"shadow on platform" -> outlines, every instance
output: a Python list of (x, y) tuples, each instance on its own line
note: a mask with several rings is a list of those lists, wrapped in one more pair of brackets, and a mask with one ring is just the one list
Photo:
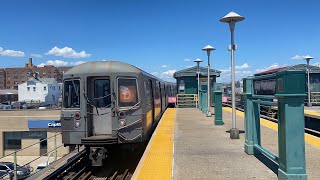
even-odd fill
[(254, 156), (261, 162), (265, 165), (276, 174), (278, 174), (278, 168), (279, 166), (273, 161), (264, 155), (262, 154), (255, 154)]

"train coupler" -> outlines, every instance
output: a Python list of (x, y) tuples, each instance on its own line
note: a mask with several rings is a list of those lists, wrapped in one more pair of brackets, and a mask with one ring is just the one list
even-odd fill
[(89, 158), (91, 160), (92, 164), (92, 166), (103, 166), (103, 161), (106, 157), (106, 154), (107, 150), (103, 147), (90, 147), (90, 151)]

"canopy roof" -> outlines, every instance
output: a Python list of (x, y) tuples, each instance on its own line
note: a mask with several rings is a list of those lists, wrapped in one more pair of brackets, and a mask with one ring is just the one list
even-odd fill
[[(190, 76), (197, 76), (197, 66), (195, 66), (185, 69), (175, 72), (173, 76), (174, 76), (174, 78)], [(210, 76), (215, 76), (219, 77), (221, 72), (221, 71), (216, 70), (212, 69), (210, 69)], [(205, 76), (207, 76), (207, 68), (199, 66), (201, 67), (199, 67), (200, 71), (200, 75)]]
[[(254, 75), (260, 75), (272, 73), (283, 70), (301, 70), (306, 71), (306, 66), (308, 65), (304, 64), (297, 64), (299, 65), (290, 66), (286, 66), (278, 68), (272, 69), (257, 73)], [(316, 74), (320, 73), (320, 67), (311, 65), (309, 65), (310, 73), (316, 73)]]

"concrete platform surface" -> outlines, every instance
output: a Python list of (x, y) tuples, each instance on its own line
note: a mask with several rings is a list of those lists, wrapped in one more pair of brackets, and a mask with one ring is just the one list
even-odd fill
[(231, 118), (231, 113), (224, 113), (224, 118), (227, 123), (222, 126), (214, 126), (214, 117), (208, 118), (198, 110), (194, 108), (195, 109), (178, 109), (177, 111), (175, 123), (174, 146), (174, 156), (173, 179), (209, 179), (213, 180), (224, 179), (277, 179), (277, 175), (255, 157), (248, 155), (244, 152), (244, 144), (243, 133), (240, 140), (232, 140), (228, 137), (231, 136), (226, 131), (230, 129), (229, 122)]
[[(237, 127), (242, 132), (239, 139), (231, 140), (228, 131), (231, 126), (231, 108), (223, 107), (223, 119), (225, 123), (223, 126), (214, 126), (214, 116), (208, 118), (196, 108), (172, 109), (167, 109), (151, 138), (147, 147), (132, 178), (141, 180), (160, 179), (184, 179), (211, 179), (215, 180), (224, 179), (277, 179), (278, 166), (263, 155), (247, 155), (244, 151), (244, 113), (237, 110)], [(305, 134), (306, 148), (306, 167), (308, 179), (315, 180), (320, 179), (320, 172), (318, 169), (320, 166), (320, 138), (313, 136), (309, 134)], [(261, 143), (264, 148), (272, 152), (273, 154), (278, 155), (278, 128), (277, 124), (264, 119), (260, 119), (261, 127)]]

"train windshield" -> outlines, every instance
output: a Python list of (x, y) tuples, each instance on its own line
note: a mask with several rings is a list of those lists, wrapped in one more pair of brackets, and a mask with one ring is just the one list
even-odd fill
[(137, 83), (136, 79), (132, 78), (119, 78), (118, 81), (118, 106), (121, 107), (128, 107), (136, 105), (138, 102), (138, 98)]
[(63, 107), (66, 108), (80, 108), (80, 80), (66, 80), (68, 81), (64, 81), (64, 89), (63, 96), (64, 94), (63, 101)]
[(110, 107), (111, 105), (110, 87), (110, 81), (106, 79), (98, 79), (94, 81), (94, 105), (99, 108), (104, 107)]

